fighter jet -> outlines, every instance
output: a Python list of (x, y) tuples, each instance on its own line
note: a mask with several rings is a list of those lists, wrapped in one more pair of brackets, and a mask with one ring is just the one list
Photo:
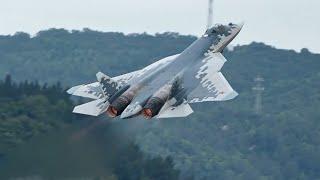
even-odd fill
[(229, 84), (220, 71), (227, 60), (222, 54), (227, 45), (236, 37), (244, 25), (231, 23), (227, 25), (222, 25), (218, 24), (207, 30), (204, 35), (199, 38), (181, 53), (160, 60), (140, 70), (112, 78), (100, 72), (96, 73), (97, 82), (76, 86), (71, 88), (67, 92), (72, 95), (95, 99), (92, 101), (82, 105), (76, 106), (73, 111), (75, 113), (93, 116), (98, 116), (105, 113), (114, 118), (119, 116), (123, 119), (132, 118), (141, 115), (147, 119), (156, 118), (169, 118), (186, 117), (194, 112), (189, 104), (213, 101), (227, 101), (235, 98), (238, 94)]

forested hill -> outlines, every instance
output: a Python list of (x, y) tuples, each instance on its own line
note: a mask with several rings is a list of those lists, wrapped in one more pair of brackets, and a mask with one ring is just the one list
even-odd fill
[(110, 123), (109, 121), (88, 119), (84, 117), (76, 117), (72, 112), (73, 104), (71, 100), (59, 84), (47, 85), (42, 86), (35, 82), (24, 82), (18, 83), (12, 82), (9, 74), (4, 81), (0, 80), (0, 179), (89, 179), (105, 179), (112, 180), (141, 179), (178, 179), (180, 171), (173, 169), (173, 160), (169, 157), (164, 158), (156, 157), (151, 158), (140, 150), (140, 148), (132, 141), (130, 132), (121, 131), (124, 124), (120, 124)]
[(62, 29), (52, 29), (47, 31), (42, 31), (32, 38), (28, 34), (22, 33), (17, 33), (13, 36), (0, 36), (0, 77), (4, 77), (5, 73), (9, 73), (13, 75), (15, 80), (36, 79), (42, 82), (53, 82), (60, 81), (65, 84), (78, 83), (94, 79), (96, 73), (100, 70), (107, 73), (111, 76), (140, 68), (162, 57), (180, 52), (197, 38), (190, 36), (183, 36), (173, 33), (166, 33), (153, 36), (147, 34), (131, 35), (125, 35), (121, 33), (105, 33), (93, 31), (86, 29), (80, 32), (76, 31), (69, 32)]
[[(62, 29), (52, 29), (45, 31), (41, 31), (31, 38), (29, 34), (20, 32), (12, 36), (0, 36), (0, 77), (4, 77), (7, 73), (12, 74), (14, 80), (37, 80), (43, 83), (55, 83), (59, 81), (66, 85), (81, 83), (95, 79), (95, 73), (101, 71), (111, 76), (117, 75), (141, 68), (161, 58), (181, 52), (197, 38), (193, 36), (183, 36), (176, 33), (166, 33), (153, 35), (143, 34), (135, 34), (125, 35), (122, 33), (93, 31), (89, 29), (85, 29), (82, 31), (69, 31)], [(252, 82), (252, 77), (258, 74), (264, 75), (266, 79), (274, 78), (278, 80), (284, 80), (294, 77), (301, 77), (311, 73), (319, 67), (315, 61), (319, 61), (319, 55), (310, 53), (306, 48), (300, 53), (290, 50), (281, 50), (259, 43), (253, 43), (246, 46), (236, 46), (232, 52), (224, 51), (229, 61), (224, 68), (227, 74), (236, 74), (228, 79), (235, 79), (235, 83), (242, 87), (247, 87), (248, 83)], [(273, 81), (267, 81), (268, 84)]]
[[(127, 129), (136, 129), (136, 141), (144, 151), (152, 155), (170, 156), (174, 159), (175, 167), (182, 170), (182, 177), (189, 177), (193, 176), (197, 179), (304, 179), (319, 179), (320, 175), (320, 79), (320, 55), (312, 53), (305, 49), (298, 52), (291, 50), (282, 50), (260, 43), (253, 43), (249, 45), (235, 47), (231, 50), (226, 50), (224, 54), (228, 60), (222, 70), (229, 82), (240, 95), (235, 99), (229, 102), (224, 102), (192, 105), (195, 111), (189, 118), (146, 122), (142, 120), (130, 122), (126, 121)], [(0, 76), (10, 73), (15, 80), (37, 80), (42, 83), (54, 83), (60, 80), (64, 86), (70, 86), (95, 80), (95, 72), (101, 71), (111, 76), (117, 75), (138, 69), (163, 57), (174, 54), (179, 53), (197, 38), (192, 36), (183, 36), (173, 33), (167, 33), (154, 35), (142, 34), (125, 35), (121, 33), (105, 33), (88, 30), (68, 32), (62, 29), (53, 29), (40, 32), (32, 39), (28, 34), (18, 33), (13, 36), (0, 36)], [(253, 80), (258, 74), (265, 79), (263, 83), (265, 90), (262, 95), (263, 103), (262, 113), (258, 115), (253, 112), (255, 97), (252, 88), (254, 84)]]

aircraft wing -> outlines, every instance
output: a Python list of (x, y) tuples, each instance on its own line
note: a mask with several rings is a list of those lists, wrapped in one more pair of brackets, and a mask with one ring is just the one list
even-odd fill
[(119, 83), (119, 84), (123, 84), (122, 85), (127, 83), (132, 79), (139, 74), (140, 74), (141, 70), (136, 71), (132, 72), (129, 73), (114, 77), (111, 79)]
[(203, 83), (199, 85), (196, 89), (189, 94), (188, 98), (188, 102), (191, 103), (205, 102), (212, 101), (225, 101), (230, 100), (236, 97), (238, 94), (229, 84), (228, 82), (222, 74), (223, 73), (219, 72), (211, 76), (211, 80), (209, 81), (213, 84), (211, 85), (205, 84)]
[[(99, 99), (103, 97), (104, 97), (103, 87), (100, 82), (93, 82), (95, 83), (88, 84), (84, 84), (76, 86), (73, 87), (68, 90), (67, 93), (76, 96), (83, 97), (93, 99)], [(133, 78), (139, 71), (135, 71), (130, 73), (124, 74), (116, 77), (110, 78), (115, 82), (116, 82), (120, 85), (126, 84), (129, 80)], [(101, 75), (103, 75), (102, 72)]]
[[(106, 95), (112, 94), (113, 93), (108, 91), (113, 91), (111, 86), (113, 81), (117, 84), (117, 88), (128, 83), (132, 83), (132, 84), (136, 82), (140, 79), (143, 78), (153, 72), (159, 67), (167, 64), (168, 63), (172, 62), (178, 55), (174, 55), (165, 58), (150, 65), (140, 70), (135, 71), (125, 74), (111, 78), (110, 78), (102, 73), (98, 72), (97, 76), (100, 76), (96, 78), (101, 79), (104, 75), (105, 77), (104, 78), (108, 80), (106, 83), (105, 87), (99, 82), (97, 82), (89, 84), (84, 84), (70, 88), (67, 92), (72, 95), (77, 96), (93, 99), (99, 99), (105, 96)], [(107, 84), (110, 83), (109, 85)]]
[(239, 94), (235, 91), (233, 89), (225, 78), (220, 71), (226, 61), (227, 61), (221, 53), (214, 53), (205, 58), (201, 61), (199, 63), (195, 68), (192, 73), (187, 76), (192, 76), (192, 82), (188, 82), (196, 85), (195, 89), (188, 95), (188, 103), (194, 103), (212, 101), (223, 101), (230, 100), (236, 97)]

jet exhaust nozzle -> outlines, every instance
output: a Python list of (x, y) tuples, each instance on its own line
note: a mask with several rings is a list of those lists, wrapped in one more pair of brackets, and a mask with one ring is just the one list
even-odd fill
[(147, 102), (142, 111), (143, 116), (147, 119), (150, 119), (155, 116), (159, 114), (160, 111), (168, 99), (170, 95), (171, 91), (172, 85), (166, 85), (163, 87), (152, 96)]
[(155, 116), (158, 115), (161, 109), (165, 103), (167, 99), (162, 99), (158, 97), (152, 97), (152, 99), (151, 97), (145, 106), (142, 112), (144, 116), (146, 119), (150, 119)]
[(118, 116), (118, 110), (114, 107), (110, 107), (107, 109), (107, 113), (109, 117), (114, 118), (117, 116)]
[(126, 108), (132, 101), (136, 93), (137, 88), (131, 88), (133, 89), (129, 89), (120, 96), (115, 100), (112, 103), (109, 107), (107, 111), (108, 116), (113, 118), (118, 116), (122, 114), (122, 113)]

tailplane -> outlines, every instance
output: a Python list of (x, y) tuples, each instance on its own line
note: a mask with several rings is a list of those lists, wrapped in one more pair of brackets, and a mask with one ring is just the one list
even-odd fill
[(93, 99), (95, 100), (75, 107), (73, 113), (83, 114), (93, 116), (98, 116), (107, 111), (108, 108), (113, 99), (117, 97), (131, 86), (125, 85), (126, 82), (130, 80), (134, 76), (136, 72), (118, 76), (113, 79), (99, 71), (96, 75), (98, 81), (90, 84), (85, 84), (77, 86), (71, 88), (66, 92), (72, 95)]
[(110, 104), (108, 101), (110, 97), (111, 97), (118, 91), (120, 87), (118, 83), (110, 78), (110, 77), (106, 75), (99, 71), (96, 75), (98, 82), (86, 85), (82, 85), (78, 86), (72, 88), (67, 91), (69, 94), (96, 99), (96, 100), (75, 107), (73, 111), (73, 113), (83, 114), (93, 116), (98, 116), (105, 112), (108, 108)]
[(92, 101), (88, 103), (77, 106), (74, 108), (73, 113), (88, 115), (93, 116), (98, 116), (105, 112), (109, 106), (110, 105), (109, 102), (104, 99), (97, 99), (99, 100)]

